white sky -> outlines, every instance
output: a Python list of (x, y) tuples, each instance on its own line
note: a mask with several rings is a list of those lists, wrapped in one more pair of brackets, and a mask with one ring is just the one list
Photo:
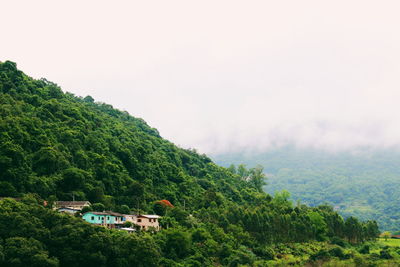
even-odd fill
[(98, 101), (106, 102), (137, 117), (142, 117), (153, 127), (158, 128), (162, 136), (184, 147), (197, 148), (200, 152), (213, 153), (244, 149), (264, 149), (274, 145), (291, 143), (301, 146), (310, 146), (332, 150), (351, 149), (361, 146), (398, 146), (400, 142), (400, 1), (297, 1), (204, 1), (88, 1), (40, 1), (12, 1), (0, 0), (0, 61), (11, 60), (17, 62), (19, 69), (36, 78), (44, 77), (59, 84), (65, 90), (82, 96), (91, 95)]

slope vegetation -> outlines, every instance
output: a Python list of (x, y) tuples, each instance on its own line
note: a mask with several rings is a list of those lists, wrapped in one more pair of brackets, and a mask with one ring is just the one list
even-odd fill
[(308, 149), (296, 149), (291, 146), (262, 153), (245, 153), (215, 156), (216, 161), (224, 166), (228, 166), (232, 163), (237, 164), (245, 163), (250, 166), (254, 166), (258, 164), (265, 166), (265, 171), (268, 175), (268, 185), (264, 188), (269, 194), (286, 189), (291, 193), (293, 201), (299, 200), (308, 205), (316, 206), (327, 203), (333, 206), (345, 217), (354, 216), (366, 220), (376, 220), (382, 230), (398, 231), (400, 223), (400, 193), (397, 189), (400, 185), (400, 153), (396, 150), (390, 149), (357, 151), (358, 153), (350, 152), (330, 153), (325, 151)]
[[(0, 63), (0, 197), (10, 197), (0, 201), (0, 266), (167, 266), (256, 265), (263, 266), (278, 259), (283, 264), (287, 254), (292, 263), (300, 264), (310, 260), (318, 259), (320, 255), (334, 255), (340, 248), (330, 254), (321, 248), (328, 246), (328, 242), (343, 244), (347, 242), (354, 244), (375, 238), (378, 233), (376, 223), (372, 221), (362, 222), (352, 217), (344, 221), (329, 205), (312, 208), (303, 205), (293, 206), (284, 194), (272, 197), (262, 191), (264, 175), (259, 168), (246, 170), (246, 177), (215, 164), (206, 155), (200, 155), (193, 150), (181, 149), (160, 137), (159, 133), (142, 121), (103, 103), (97, 103), (89, 96), (82, 98), (63, 92), (57, 85), (44, 79), (34, 80), (17, 69), (15, 62)], [(164, 230), (154, 234), (142, 232), (133, 235), (84, 223), (80, 218), (59, 214), (47, 207), (42, 206), (43, 201), (68, 200), (73, 196), (78, 200), (89, 200), (99, 206), (116, 211), (155, 212), (163, 216), (162, 223)], [(156, 202), (161, 199), (168, 199), (176, 208), (161, 208)], [(348, 259), (354, 254), (339, 254)]]

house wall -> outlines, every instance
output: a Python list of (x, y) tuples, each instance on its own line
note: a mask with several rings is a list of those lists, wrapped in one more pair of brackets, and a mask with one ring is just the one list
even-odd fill
[(54, 208), (56, 209), (60, 208), (64, 208), (75, 209), (82, 210), (84, 206), (85, 207), (89, 207), (90, 206), (90, 202), (87, 202), (83, 204), (64, 205), (60, 205), (59, 203), (56, 203)]
[(59, 211), (57, 212), (64, 213), (75, 214), (75, 213), (79, 211), (79, 210), (65, 208), (61, 208), (57, 210)]
[(84, 208), (82, 207), (88, 206), (90, 205), (69, 205), (71, 206), (67, 206), (67, 208), (74, 209), (82, 210)]
[(135, 215), (124, 215), (126, 221), (136, 224), (137, 222), (137, 216)]
[(143, 217), (138, 217), (137, 220), (136, 224), (142, 227), (141, 228), (141, 229), (146, 230), (150, 229), (149, 228), (149, 227), (153, 227), (157, 230), (159, 230), (160, 229), (158, 219), (151, 219)]
[(126, 221), (124, 217), (120, 216), (115, 216), (115, 221), (114, 219), (115, 224), (122, 224)]
[[(89, 213), (85, 213), (82, 218), (86, 221), (93, 224), (115, 224), (115, 217), (111, 215), (100, 215)], [(103, 222), (105, 221), (101, 218), (105, 218), (106, 222)]]

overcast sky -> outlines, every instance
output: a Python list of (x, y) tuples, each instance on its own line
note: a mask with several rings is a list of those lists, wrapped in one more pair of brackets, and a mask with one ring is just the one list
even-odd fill
[(301, 146), (310, 146), (332, 150), (351, 149), (362, 146), (377, 147), (398, 146), (400, 141), (400, 1), (297, 1), (204, 1), (131, 1), (54, 1), (10, 1), (0, 0), (0, 60), (16, 61), (20, 69), (35, 78), (45, 77), (61, 86), (63, 90), (82, 96), (91, 95), (98, 101), (106, 102), (137, 117), (141, 117), (160, 131), (162, 136), (186, 148), (197, 148), (200, 152), (217, 153), (246, 149), (265, 149), (273, 146), (291, 143)]

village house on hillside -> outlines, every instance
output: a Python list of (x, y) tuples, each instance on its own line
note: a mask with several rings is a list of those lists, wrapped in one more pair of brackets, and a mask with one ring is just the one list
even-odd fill
[(124, 213), (125, 220), (139, 226), (141, 230), (148, 230), (152, 228), (157, 231), (160, 230), (159, 221), (160, 216), (156, 215), (125, 215)]
[(92, 211), (90, 212), (86, 212), (83, 216), (82, 218), (86, 221), (93, 224), (102, 225), (107, 227), (108, 228), (116, 228), (117, 226), (121, 226), (125, 221), (125, 219), (123, 215), (119, 213), (113, 212), (96, 212)]
[(84, 207), (88, 207), (92, 204), (88, 201), (57, 201), (56, 200), (54, 209), (58, 210), (59, 212), (72, 213), (80, 212)]
[(92, 211), (84, 213), (82, 218), (86, 221), (93, 224), (101, 225), (105, 226), (109, 228), (117, 228), (125, 230), (122, 226), (125, 222), (130, 222), (138, 227), (142, 230), (149, 230), (153, 229), (156, 231), (160, 230), (159, 221), (160, 216), (156, 215), (139, 215), (125, 214), (121, 214), (114, 212), (97, 212)]
[(138, 215), (136, 224), (140, 226), (142, 230), (148, 230), (152, 228), (156, 230), (156, 231), (160, 230), (159, 221), (160, 216), (156, 215)]

